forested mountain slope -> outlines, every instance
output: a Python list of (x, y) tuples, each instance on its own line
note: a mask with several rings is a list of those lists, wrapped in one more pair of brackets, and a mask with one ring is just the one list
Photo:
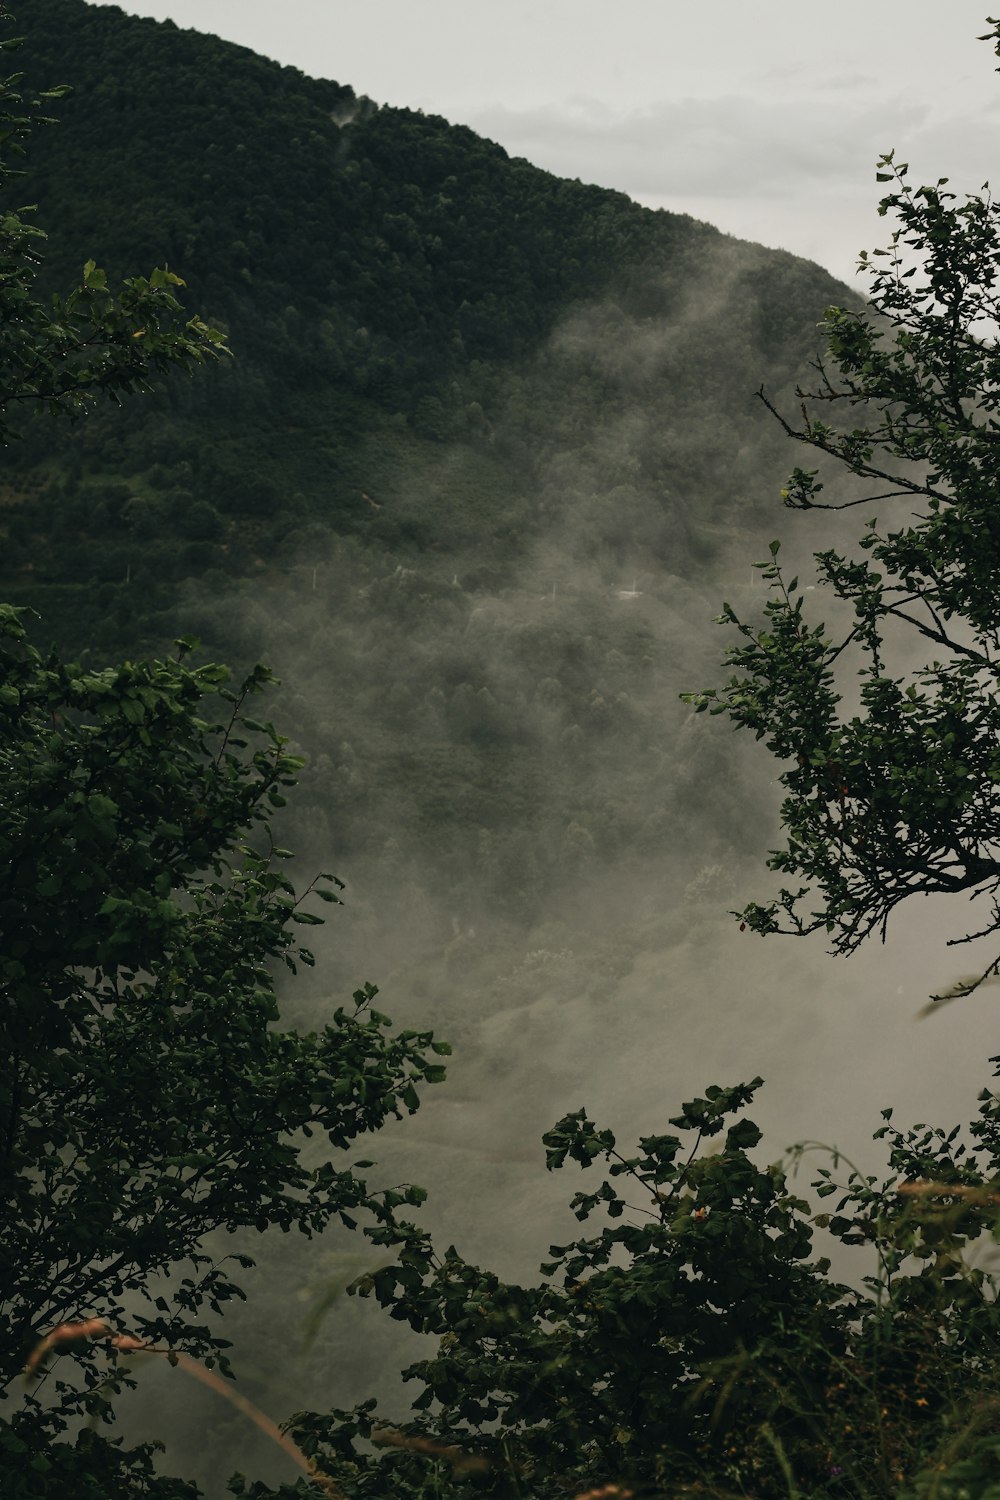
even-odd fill
[[(748, 540), (788, 461), (778, 433), (753, 396), (762, 380), (780, 396), (813, 352), (817, 317), (843, 291), (818, 266), (730, 239), (686, 217), (643, 210), (620, 194), (557, 179), (443, 119), (372, 105), (341, 84), (316, 81), (219, 40), (72, 0), (30, 0), (21, 12), (29, 84), (71, 83), (57, 124), (35, 135), (19, 189), (49, 234), (41, 276), (52, 287), (71, 283), (82, 246), (116, 278), (165, 260), (186, 279), (186, 306), (227, 329), (236, 359), (118, 411), (110, 406), (52, 440), (51, 423), (26, 424), (23, 441), (7, 454), (0, 583), (7, 598), (35, 606), (39, 638), (102, 657), (148, 649), (191, 629), (226, 660), (272, 660), (288, 686), (279, 713), (310, 756), (308, 823), (325, 860), (349, 872), (372, 860), (394, 873), (440, 863), (446, 889), (488, 891), (490, 908), (521, 916), (539, 897), (616, 857), (657, 858), (666, 828), (688, 830), (705, 757), (664, 734), (664, 716), (712, 643), (705, 632), (734, 537), (744, 551), (734, 576), (746, 586)], [(699, 833), (708, 862), (753, 836), (738, 779), (721, 777), (732, 797), (715, 798), (717, 835)]]
[(733, 240), (690, 218), (642, 209), (620, 194), (557, 179), (443, 119), (376, 105), (219, 40), (72, 0), (25, 0), (23, 62), (31, 85), (72, 84), (56, 125), (35, 134), (19, 190), (48, 232), (42, 279), (67, 287), (82, 247), (116, 277), (166, 261), (186, 278), (186, 306), (227, 329), (236, 358), (122, 410), (108, 407), (52, 439), (51, 423), (26, 424), (23, 441), (6, 455), (0, 588), (38, 611), (37, 635), (93, 657), (135, 654), (190, 630), (236, 666), (263, 656), (287, 683), (276, 714), (311, 758), (302, 800), (311, 853), (350, 877), (451, 893), (445, 932), (482, 909), (515, 921), (623, 857), (638, 869), (661, 858), (664, 839), (697, 843), (708, 867), (758, 837), (758, 804), (690, 730), (678, 739), (676, 700), (715, 652), (704, 626), (716, 609), (720, 577), (746, 588), (750, 539), (789, 458), (753, 393), (763, 380), (780, 397), (814, 351), (816, 319), (846, 292), (814, 264)]
[[(718, 935), (741, 853), (766, 843), (771, 790), (676, 701), (711, 678), (719, 648), (708, 625), (723, 594), (743, 602), (774, 526), (774, 494), (794, 458), (753, 394), (763, 381), (780, 401), (813, 356), (822, 308), (851, 296), (816, 266), (537, 169), (444, 119), (383, 107), (214, 39), (72, 0), (23, 0), (19, 17), (29, 86), (73, 85), (55, 126), (34, 135), (17, 194), (48, 232), (41, 278), (65, 290), (88, 254), (117, 278), (166, 262), (186, 279), (185, 306), (226, 328), (236, 358), (118, 410), (109, 406), (74, 426), (26, 422), (22, 442), (7, 451), (0, 500), (0, 597), (35, 608), (34, 635), (95, 660), (146, 652), (187, 631), (238, 668), (262, 657), (284, 680), (272, 716), (310, 760), (289, 812), (288, 840), (308, 866), (335, 870), (348, 884), (315, 977), (301, 976), (283, 1014), (309, 1026), (364, 977), (380, 983), (394, 1018), (430, 1023), (458, 1045), (448, 1097), (420, 1114), (434, 1160), (464, 1212), (482, 1198), (484, 1152), (495, 1214), (516, 1197), (561, 1087), (589, 1098), (594, 1056), (604, 1085), (642, 1103), (662, 1077), (637, 1087), (616, 1015), (628, 1013), (645, 1057), (672, 1016), (710, 1015), (713, 1035), (748, 1038), (730, 1018), (722, 1028), (704, 995), (725, 997), (729, 951)], [(250, 1323), (234, 1322), (239, 1369), (268, 1410), (322, 1403), (335, 1373), (321, 1345), (301, 1359), (285, 1338), (299, 1298), (322, 1297), (330, 1250), (265, 1250)], [(744, 981), (755, 1032), (789, 1024), (770, 972)], [(442, 1190), (412, 1134), (378, 1151), (400, 1174)], [(359, 1351), (344, 1399), (367, 1377)]]
[[(55, 288), (72, 282), (81, 245), (116, 277), (166, 261), (187, 280), (187, 304), (227, 329), (237, 358), (228, 369), (74, 433), (54, 456), (47, 437), (27, 435), (6, 511), (5, 588), (40, 604), (52, 630), (71, 629), (80, 644), (132, 645), (151, 607), (171, 604), (170, 582), (216, 569), (239, 577), (304, 526), (352, 536), (389, 555), (461, 550), (471, 539), (502, 567), (538, 527), (522, 496), (536, 482), (539, 453), (565, 443), (567, 408), (591, 430), (593, 406), (654, 404), (669, 427), (682, 428), (693, 400), (701, 421), (736, 423), (726, 466), (747, 438), (749, 395), (764, 374), (784, 380), (810, 346), (812, 326), (834, 285), (817, 267), (730, 241), (687, 217), (644, 211), (619, 194), (557, 179), (441, 118), (375, 106), (343, 85), (317, 81), (215, 39), (72, 0), (27, 0), (21, 11), (29, 85), (72, 84), (57, 125), (34, 139), (22, 189), (49, 233), (43, 278)], [(654, 486), (695, 484), (682, 506), (700, 525), (719, 520), (722, 502), (744, 499), (704, 453), (678, 469), (666, 440), (642, 460)], [(601, 359), (586, 352), (539, 377), (526, 372), (570, 308), (593, 307), (612, 300)], [(685, 318), (693, 300), (717, 303), (720, 316), (650, 359), (633, 338)], [(436, 493), (411, 504), (413, 474), (430, 468)], [(439, 458), (444, 443), (459, 455), (453, 482), (441, 480)], [(93, 587), (117, 586), (96, 605)]]

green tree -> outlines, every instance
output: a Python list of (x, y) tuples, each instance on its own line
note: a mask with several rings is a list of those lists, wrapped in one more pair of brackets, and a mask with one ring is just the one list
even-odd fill
[[(896, 220), (890, 247), (861, 258), (871, 275), (871, 306), (861, 311), (830, 308), (823, 320), (827, 351), (814, 390), (801, 392), (802, 421), (794, 424), (761, 397), (789, 435), (818, 454), (816, 469), (796, 467), (782, 496), (789, 507), (808, 511), (863, 506), (869, 518), (856, 556), (828, 548), (814, 555), (839, 631), (814, 622), (797, 578), (785, 579), (776, 542), (763, 572), (772, 592), (762, 621), (743, 621), (727, 603), (720, 622), (737, 627), (743, 640), (727, 655), (734, 674), (723, 688), (688, 696), (697, 709), (727, 714), (737, 727), (750, 729), (782, 763), (784, 845), (768, 861), (786, 883), (772, 900), (750, 904), (739, 916), (754, 932), (829, 932), (835, 951), (849, 954), (872, 933), (884, 934), (892, 911), (913, 894), (963, 894), (975, 903), (963, 942), (1000, 933), (1000, 351), (997, 340), (1000, 210), (987, 190), (960, 198), (943, 180), (915, 188), (891, 153), (880, 160), (878, 180), (891, 184), (879, 212)], [(865, 484), (859, 496), (828, 502), (823, 484), (836, 464)], [(1000, 969), (1000, 952), (952, 993), (967, 991)], [(860, 680), (857, 711), (843, 705), (852, 670)], [(1000, 46), (1000, 22), (986, 37)]]
[[(430, 1032), (389, 1035), (369, 984), (319, 1032), (301, 1035), (281, 1029), (275, 975), (313, 962), (299, 929), (321, 922), (309, 898), (336, 903), (336, 880), (322, 875), (297, 896), (269, 827), (301, 765), (272, 726), (249, 718), (246, 706), (272, 679), (260, 666), (234, 691), (223, 667), (189, 665), (191, 640), (181, 641), (179, 657), (87, 670), (29, 645), (20, 611), (0, 605), (0, 1304), (4, 1328), (0, 1359), (0, 1489), (13, 1500), (194, 1495), (193, 1485), (154, 1474), (149, 1445), (128, 1451), (98, 1429), (114, 1420), (115, 1397), (129, 1380), (118, 1359), (135, 1342), (228, 1370), (220, 1327), (208, 1317), (241, 1293), (231, 1266), (253, 1264), (244, 1254), (215, 1260), (204, 1244), (212, 1231), (294, 1229), (311, 1236), (335, 1219), (353, 1227), (362, 1216), (375, 1239), (395, 1239), (394, 1209), (423, 1195), (416, 1189), (372, 1194), (342, 1152), (389, 1117), (418, 1107), (415, 1082), (444, 1076)], [(0, 432), (18, 403), (76, 417), (93, 400), (142, 388), (170, 366), (187, 367), (219, 352), (221, 336), (196, 319), (181, 323), (171, 272), (128, 281), (117, 298), (90, 261), (79, 287), (47, 308), (31, 296), (40, 234), (13, 210), (0, 225)], [(21, 107), (16, 75), (0, 82), (0, 141), (15, 149), (39, 115), (40, 100)], [(20, 1386), (26, 1360), (33, 1365), (30, 1389)]]
[[(536, 1285), (513, 1284), (465, 1260), (453, 1246), (438, 1255), (427, 1237), (412, 1233), (393, 1264), (360, 1278), (353, 1288), (440, 1342), (435, 1352), (403, 1372), (418, 1387), (413, 1414), (398, 1425), (386, 1423), (373, 1400), (334, 1414), (300, 1414), (291, 1425), (299, 1444), (347, 1495), (422, 1500), (479, 1493), (505, 1500), (555, 1500), (583, 1495), (731, 1497), (892, 1500), (909, 1479), (926, 1495), (954, 1462), (960, 1477), (993, 1475), (993, 1447), (978, 1442), (995, 1421), (1000, 1395), (997, 1286), (968, 1252), (995, 1229), (1000, 1140), (997, 1099), (988, 1094), (970, 1131), (982, 1149), (976, 1156), (944, 1129), (895, 1129), (888, 1112), (877, 1134), (889, 1143), (890, 1174), (884, 1182), (853, 1169), (834, 1153), (812, 1186), (833, 1211), (817, 1214), (791, 1189), (782, 1163), (761, 1166), (755, 1158), (762, 1132), (742, 1114), (761, 1082), (709, 1089), (670, 1120), (672, 1132), (643, 1138), (632, 1155), (578, 1109), (544, 1136), (550, 1170), (573, 1164), (600, 1177), (570, 1203), (587, 1230), (570, 1243), (551, 1247)], [(811, 1259), (817, 1227), (862, 1256), (867, 1273), (854, 1288), (832, 1280), (828, 1258)]]
[[(22, 406), (77, 416), (103, 394), (117, 401), (124, 394), (148, 389), (151, 378), (175, 366), (188, 368), (224, 353), (224, 334), (195, 317), (183, 321), (175, 290), (185, 283), (166, 267), (153, 270), (149, 277), (128, 278), (117, 296), (110, 291), (105, 273), (88, 259), (78, 284), (64, 297), (54, 296), (48, 306), (33, 294), (46, 233), (29, 219), (30, 207), (4, 207), (0, 214), (0, 420), (0, 440), (10, 442), (15, 411)], [(18, 92), (20, 73), (0, 78), (0, 186), (8, 203), (13, 184), (23, 174), (12, 165), (11, 156), (23, 154), (23, 142), (35, 125), (52, 123), (42, 108), (68, 91), (62, 85), (26, 99)], [(9, 53), (21, 46), (21, 38), (0, 37), (0, 52)], [(13, 20), (7, 5), (0, 2), (0, 26)]]
[[(0, 1191), (5, 1213), (0, 1269), (5, 1337), (0, 1379), (10, 1394), (34, 1345), (55, 1326), (99, 1318), (108, 1334), (60, 1356), (0, 1436), (12, 1470), (5, 1495), (49, 1493), (13, 1484), (33, 1459), (53, 1464), (53, 1440), (83, 1411), (110, 1421), (120, 1378), (110, 1337), (119, 1333), (225, 1365), (226, 1342), (204, 1316), (240, 1293), (228, 1269), (201, 1246), (210, 1231), (276, 1227), (314, 1234), (335, 1218), (352, 1226), (362, 1213), (377, 1236), (389, 1210), (337, 1155), (389, 1117), (417, 1107), (416, 1080), (443, 1076), (429, 1032), (386, 1036), (387, 1019), (370, 1007), (376, 991), (368, 985), (316, 1035), (281, 1030), (275, 998), (275, 967), (313, 963), (298, 933), (319, 920), (306, 896), (336, 902), (335, 882), (326, 875), (296, 896), (268, 827), (300, 765), (271, 726), (249, 719), (245, 707), (270, 679), (261, 667), (233, 692), (221, 667), (190, 667), (182, 657), (87, 672), (31, 649), (14, 610), (0, 610), (0, 1052)], [(324, 1134), (331, 1150), (304, 1158), (301, 1136)], [(212, 703), (228, 710), (219, 723), (202, 716)]]

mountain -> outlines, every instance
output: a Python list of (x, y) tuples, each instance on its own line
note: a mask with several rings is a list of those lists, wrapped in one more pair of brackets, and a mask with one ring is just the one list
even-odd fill
[[(765, 376), (783, 383), (810, 347), (812, 326), (836, 287), (816, 266), (739, 244), (686, 217), (642, 210), (620, 194), (557, 179), (441, 118), (375, 106), (344, 85), (314, 80), (217, 39), (72, 0), (31, 0), (25, 11), (27, 85), (72, 84), (58, 125), (35, 135), (22, 188), (48, 231), (44, 282), (65, 288), (89, 255), (116, 277), (166, 261), (187, 280), (187, 304), (228, 330), (237, 359), (227, 368), (70, 434), (54, 455), (45, 425), (27, 435), (13, 481), (3, 586), (37, 606), (58, 634), (66, 618), (77, 644), (132, 645), (155, 605), (169, 609), (177, 581), (215, 570), (240, 578), (266, 558), (294, 553), (296, 531), (333, 533), (395, 558), (442, 552), (464, 565), (467, 546), (502, 571), (539, 530), (523, 493), (536, 485), (543, 451), (566, 441), (565, 425), (625, 398), (669, 410), (657, 450), (642, 457), (652, 485), (681, 495), (684, 523), (712, 528), (745, 500), (745, 473), (689, 453), (687, 418), (716, 408), (739, 450), (759, 423), (748, 396)], [(589, 340), (600, 307), (623, 368), (551, 368), (539, 387), (537, 360), (563, 318), (587, 308)], [(708, 283), (720, 312), (710, 331), (649, 356), (649, 336), (683, 323)], [(433, 471), (436, 497), (411, 501), (414, 471)], [(444, 448), (459, 455), (447, 481), (437, 474)], [(94, 584), (116, 587), (94, 609)]]
[[(489, 872), (489, 887), (505, 914), (608, 856), (656, 854), (664, 826), (691, 806), (675, 747), (666, 753), (658, 723), (675, 690), (691, 685), (678, 641), (703, 632), (733, 538), (748, 542), (787, 462), (779, 434), (753, 397), (762, 380), (779, 397), (805, 365), (824, 305), (846, 295), (818, 266), (728, 238), (687, 217), (642, 209), (620, 194), (555, 178), (444, 119), (384, 107), (213, 38), (74, 0), (30, 0), (23, 57), (29, 86), (72, 85), (58, 124), (35, 135), (21, 188), (48, 232), (43, 281), (66, 287), (86, 254), (116, 277), (165, 261), (185, 277), (187, 306), (228, 330), (235, 360), (53, 436), (49, 422), (30, 426), (8, 465), (0, 582), (7, 597), (37, 609), (39, 636), (103, 657), (161, 646), (185, 629), (240, 666), (261, 654), (277, 662), (289, 687), (285, 719), (311, 755), (309, 828), (332, 841), (339, 866), (361, 855), (394, 862), (439, 851), (456, 891)], [(733, 809), (725, 804), (709, 857), (732, 845)]]
[[(94, 660), (162, 648), (183, 631), (238, 669), (263, 657), (284, 681), (272, 717), (310, 758), (286, 830), (305, 867), (331, 868), (347, 880), (347, 906), (331, 926), (319, 969), (288, 993), (286, 1019), (307, 1025), (364, 977), (378, 981), (394, 1019), (430, 1023), (458, 1047), (449, 1097), (378, 1155), (418, 1182), (445, 1171), (442, 1201), (461, 1205), (474, 1243), (494, 1218), (535, 1212), (533, 1139), (594, 1084), (639, 1112), (659, 1097), (680, 1029), (707, 1052), (721, 1038), (752, 1047), (788, 1024), (772, 970), (741, 961), (739, 1018), (718, 1008), (732, 981), (725, 913), (746, 857), (765, 848), (774, 797), (760, 765), (680, 707), (678, 693), (713, 680), (721, 645), (709, 628), (723, 595), (751, 611), (760, 603), (752, 559), (766, 553), (778, 487), (795, 458), (754, 392), (788, 402), (815, 351), (822, 310), (852, 296), (817, 266), (579, 182), (563, 181), (438, 117), (385, 107), (219, 40), (73, 0), (23, 0), (27, 86), (73, 85), (56, 125), (35, 134), (18, 190), (49, 234), (41, 278), (64, 289), (90, 256), (117, 278), (166, 262), (186, 279), (185, 306), (227, 329), (235, 360), (69, 427), (30, 423), (8, 459), (0, 499), (2, 595), (36, 610), (35, 635)], [(281, 1352), (261, 1329), (286, 1329), (290, 1296), (322, 1299), (330, 1250), (264, 1249), (251, 1320), (235, 1323), (238, 1363), (273, 1412), (325, 1402), (330, 1358)], [(391, 1355), (368, 1332), (354, 1346), (344, 1401)]]

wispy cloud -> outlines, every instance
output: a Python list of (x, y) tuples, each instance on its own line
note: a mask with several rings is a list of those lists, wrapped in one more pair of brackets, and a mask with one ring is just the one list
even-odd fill
[(866, 105), (832, 111), (829, 98), (780, 98), (771, 103), (735, 94), (719, 98), (666, 101), (627, 111), (585, 97), (547, 106), (519, 109), (497, 104), (478, 110), (468, 122), (480, 132), (499, 141), (513, 154), (522, 155), (556, 173), (617, 186), (634, 196), (682, 194), (724, 198), (754, 194), (783, 197), (796, 182), (823, 182), (826, 189), (857, 182), (859, 163), (870, 165), (875, 153), (886, 146), (886, 113), (891, 113), (896, 131), (912, 135), (926, 121), (926, 107), (902, 101), (889, 111)]

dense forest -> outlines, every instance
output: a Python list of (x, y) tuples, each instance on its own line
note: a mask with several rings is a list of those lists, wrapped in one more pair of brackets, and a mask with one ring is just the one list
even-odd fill
[[(310, 752), (308, 825), (327, 823), (339, 866), (357, 857), (447, 863), (455, 890), (474, 877), (504, 913), (517, 916), (561, 875), (622, 852), (657, 853), (664, 821), (692, 802), (656, 724), (664, 700), (680, 687), (656, 641), (683, 631), (691, 589), (719, 571), (731, 539), (752, 527), (760, 465), (779, 450), (753, 399), (757, 384), (784, 389), (813, 349), (815, 323), (835, 286), (816, 266), (734, 241), (691, 219), (643, 210), (620, 195), (551, 177), (445, 120), (382, 107), (212, 39), (80, 4), (33, 2), (28, 80), (70, 83), (57, 126), (36, 132), (23, 187), (47, 229), (44, 282), (68, 285), (82, 244), (112, 278), (162, 259), (185, 278), (187, 304), (227, 332), (235, 360), (115, 411), (95, 412), (54, 446), (50, 431), (28, 428), (8, 464), (2, 582), (7, 598), (38, 610), (37, 636), (99, 660), (166, 643), (183, 629), (240, 666), (266, 656), (289, 686), (310, 683), (284, 718)], [(572, 779), (547, 774), (542, 747), (558, 743), (576, 764)], [(631, 611), (616, 594), (640, 593)]]
[[(301, 1028), (302, 1067), (320, 1067), (344, 998), (370, 979), (405, 1032), (376, 1055), (390, 1085), (333, 1144), (379, 1125), (380, 1180), (428, 1183), (422, 1224), (498, 1269), (486, 1274), (393, 1221), (422, 1191), (378, 1200), (374, 1246), (350, 1229), (352, 1187), (309, 1237), (261, 1236), (233, 1217), (207, 1234), (206, 1259), (245, 1256), (246, 1308), (222, 1295), (240, 1388), (274, 1416), (344, 1408), (333, 1439), (318, 1417), (296, 1428), (355, 1495), (384, 1495), (387, 1470), (369, 1462), (370, 1391), (406, 1412), (395, 1374), (407, 1358), (456, 1431), (525, 1421), (538, 1472), (617, 1479), (645, 1427), (687, 1423), (686, 1386), (699, 1362), (763, 1338), (783, 1369), (820, 1344), (829, 1356), (805, 1404), (822, 1404), (860, 1317), (856, 1294), (818, 1288), (801, 1267), (811, 1238), (782, 1173), (751, 1156), (761, 1133), (739, 1114), (761, 1081), (691, 1099), (707, 1055), (747, 1078), (772, 1057), (790, 1057), (778, 1128), (813, 1102), (835, 986), (812, 956), (748, 953), (726, 921), (747, 864), (772, 838), (777, 798), (769, 772), (678, 701), (718, 670), (710, 623), (723, 596), (757, 619), (775, 495), (790, 464), (784, 436), (755, 395), (786, 405), (817, 355), (824, 308), (862, 305), (818, 266), (538, 169), (458, 124), (373, 102), (217, 39), (74, 0), (24, 0), (24, 92), (67, 84), (6, 188), (40, 226), (38, 291), (66, 291), (92, 258), (111, 283), (168, 264), (184, 309), (224, 333), (233, 357), (154, 381), (145, 393), (92, 406), (79, 418), (19, 412), (0, 487), (0, 598), (26, 613), (4, 624), (8, 667), (38, 711), (9, 718), (23, 798), (39, 783), (50, 726), (100, 719), (109, 682), (122, 716), (175, 713), (192, 767), (209, 752), (194, 702), (216, 679), (141, 666), (176, 641), (244, 676), (261, 660), (275, 671), (267, 712), (291, 743), (250, 719), (251, 759), (296, 881), (335, 871), (341, 905), (299, 958), (270, 925), (260, 938), (283, 1026)], [(707, 1319), (683, 1359), (668, 1339), (643, 1374), (662, 1394), (646, 1408), (624, 1378), (582, 1469), (566, 1463), (578, 1435), (569, 1382), (533, 1408), (517, 1373), (547, 1359), (541, 1330), (622, 1366), (649, 1304), (603, 1310), (573, 1290), (628, 1255), (685, 1308), (692, 1278), (711, 1277), (726, 1330)], [(165, 1369), (144, 1369), (120, 1409), (130, 1435), (168, 1440), (164, 1472), (192, 1474), (215, 1497), (235, 1468), (290, 1486), (287, 1453), (244, 1430), (245, 1416)], [(615, 1139), (577, 1109), (583, 1096), (643, 1138), (631, 1165), (657, 1224), (641, 1242), (615, 1230), (561, 1247), (562, 1291), (521, 1287), (554, 1235), (567, 1240), (596, 1208), (621, 1218)], [(725, 1427), (734, 1493), (794, 1493), (782, 1447), (761, 1436), (764, 1375)], [(401, 1496), (471, 1490), (487, 1481), (450, 1450), (402, 1446), (389, 1476)], [(795, 1402), (774, 1407), (819, 1494), (892, 1494), (896, 1471), (863, 1488), (864, 1456), (843, 1481)], [(672, 1203), (716, 1193), (716, 1259), (678, 1260)], [(146, 772), (127, 787), (152, 842), (188, 849), (157, 800), (173, 774), (151, 747)], [(538, 1177), (544, 1130), (549, 1167), (606, 1162), (610, 1179), (567, 1212), (563, 1183)], [(715, 1419), (697, 1417), (675, 1493), (700, 1493), (698, 1474), (716, 1448)], [(884, 1128), (897, 1159), (948, 1167), (948, 1144)], [(667, 1120), (697, 1146), (725, 1129), (727, 1174), (679, 1157)], [(221, 850), (249, 805), (226, 730), (217, 755), (232, 770)], [(320, 1171), (326, 1149), (292, 1099), (279, 1096), (306, 1162)], [(890, 981), (876, 958), (840, 1006), (850, 1021)], [(49, 648), (78, 663), (67, 710), (44, 666)], [(282, 884), (250, 862), (253, 896), (272, 917)], [(920, 1450), (921, 1406), (890, 1459), (905, 1467)], [(859, 1215), (878, 1220), (863, 1173), (844, 1190)], [(414, 1121), (415, 1083), (436, 1082), (449, 1043), (455, 1060)], [(841, 1417), (874, 1443), (871, 1414), (845, 1396)], [(958, 1354), (939, 1371), (949, 1401), (968, 1371)], [(355, 1022), (351, 1046), (373, 1046), (382, 1017)], [(98, 805), (86, 835), (98, 860), (109, 814)], [(867, 1323), (850, 1367), (856, 1376), (880, 1337)], [(169, 963), (186, 974), (196, 947), (177, 939)], [(495, 1493), (536, 1494), (514, 1468)], [(788, 551), (802, 550), (801, 517), (787, 518)], [(837, 1254), (866, 1240), (847, 1219)], [(858, 1056), (858, 1079), (894, 1044)], [(311, 1225), (286, 1206), (266, 1223)], [(153, 1040), (140, 1075), (157, 1088)], [(979, 1350), (993, 1334), (985, 1313), (973, 1330)], [(962, 1036), (925, 1054), (955, 1060)], [(75, 967), (106, 961), (84, 941)], [(757, 1455), (738, 1481), (737, 1444)], [(719, 1270), (743, 1253), (754, 1275)], [(208, 883), (191, 903), (224, 901)], [(208, 793), (184, 801), (196, 821)], [(352, 1280), (371, 1302), (345, 1301)]]

